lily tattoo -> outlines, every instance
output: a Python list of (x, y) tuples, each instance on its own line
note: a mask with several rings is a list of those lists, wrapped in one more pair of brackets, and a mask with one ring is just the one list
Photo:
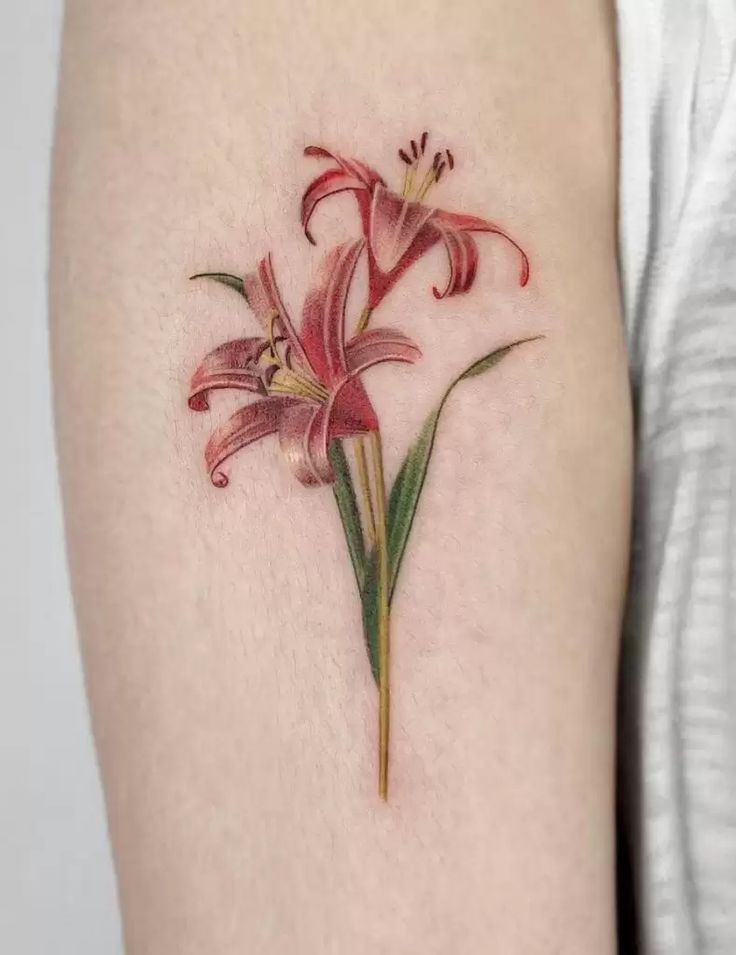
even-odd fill
[(415, 362), (422, 356), (417, 346), (401, 332), (391, 329), (376, 329), (356, 335), (344, 344), (345, 308), (350, 285), (364, 242), (356, 241), (336, 247), (324, 257), (316, 284), (305, 299), (300, 335), (296, 330), (280, 297), (270, 258), (263, 259), (257, 270), (243, 278), (242, 294), (263, 329), (264, 335), (228, 341), (207, 355), (192, 377), (188, 407), (199, 412), (209, 409), (209, 394), (216, 389), (239, 389), (263, 396), (241, 408), (210, 438), (204, 454), (213, 484), (224, 488), (229, 481), (222, 467), (225, 460), (244, 447), (268, 435), (278, 433), (281, 447), (298, 480), (306, 486), (334, 483), (334, 475), (327, 451), (335, 439), (377, 432), (380, 424), (358, 375), (369, 367), (384, 361)]
[[(274, 434), (297, 480), (305, 487), (332, 486), (362, 609), (362, 629), (369, 665), (378, 689), (378, 792), (383, 801), (388, 799), (390, 732), (390, 612), (398, 575), (422, 493), (442, 411), (456, 385), (489, 371), (518, 346), (539, 336), (513, 341), (479, 358), (452, 379), (407, 452), (389, 493), (386, 488), (380, 423), (361, 378), (363, 371), (382, 362), (416, 363), (422, 358), (420, 348), (398, 328), (368, 326), (375, 311), (408, 269), (435, 244), (442, 242), (448, 254), (449, 276), (443, 289), (432, 288), (437, 299), (471, 291), (480, 261), (474, 233), (495, 235), (511, 246), (519, 261), (518, 285), (526, 286), (530, 276), (529, 258), (509, 232), (493, 221), (438, 209), (425, 202), (435, 186), (457, 165), (449, 148), (429, 154), (427, 131), (397, 151), (403, 172), (402, 191), (391, 191), (379, 173), (360, 160), (347, 158), (320, 146), (307, 146), (305, 156), (331, 160), (332, 165), (310, 183), (301, 201), (301, 224), (310, 243), (316, 244), (309, 226), (318, 203), (336, 193), (351, 191), (356, 199), (363, 233), (326, 251), (320, 262), (315, 279), (305, 296), (298, 328), (282, 300), (269, 254), (243, 278), (228, 272), (202, 272), (191, 278), (213, 280), (239, 293), (259, 327), (259, 333), (225, 342), (205, 356), (191, 378), (188, 401), (191, 411), (208, 412), (212, 393), (226, 388), (243, 392), (250, 399), (210, 436), (203, 455), (211, 481), (217, 489), (228, 486), (228, 459), (248, 445)], [(365, 305), (353, 321), (347, 313), (349, 295), (360, 260), (368, 262), (368, 287)]]
[(474, 281), (478, 264), (478, 248), (472, 233), (490, 233), (500, 236), (513, 246), (520, 257), (520, 286), (526, 285), (529, 278), (529, 262), (526, 254), (514, 239), (495, 222), (472, 216), (448, 212), (430, 206), (424, 201), (446, 171), (452, 171), (456, 164), (451, 150), (436, 151), (431, 162), (424, 162), (429, 135), (425, 132), (418, 140), (411, 139), (409, 149), (399, 148), (398, 155), (405, 168), (401, 193), (389, 190), (384, 180), (376, 171), (361, 161), (345, 158), (320, 146), (307, 146), (304, 155), (332, 160), (335, 165), (316, 178), (307, 189), (302, 200), (301, 219), (307, 238), (315, 244), (309, 225), (313, 212), (322, 200), (339, 192), (353, 191), (357, 202), (367, 247), (369, 278), (368, 312), (375, 309), (408, 268), (438, 242), (443, 242), (448, 255), (450, 271), (444, 291), (433, 287), (434, 297), (441, 298), (469, 291)]

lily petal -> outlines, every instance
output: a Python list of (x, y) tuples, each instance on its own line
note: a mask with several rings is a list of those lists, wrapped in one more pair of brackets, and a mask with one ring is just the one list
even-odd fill
[(304, 348), (311, 366), (320, 380), (329, 386), (343, 377), (347, 371), (344, 342), (345, 308), (351, 281), (365, 241), (361, 239), (337, 246), (325, 255), (320, 265), (317, 280), (305, 299), (302, 316), (301, 334)]
[(357, 193), (362, 213), (364, 208), (367, 213), (368, 201), (361, 202), (361, 193), (370, 193), (377, 184), (383, 184), (383, 179), (375, 170), (360, 161), (344, 157), (317, 146), (307, 146), (304, 151), (305, 156), (330, 159), (336, 163), (338, 168), (328, 170), (313, 180), (304, 192), (301, 205), (301, 222), (308, 240), (315, 245), (315, 241), (309, 229), (309, 222), (316, 207), (323, 199), (340, 192), (350, 190)]
[(433, 293), (436, 298), (441, 299), (451, 295), (467, 292), (472, 285), (476, 274), (478, 262), (478, 248), (471, 234), (445, 226), (441, 221), (435, 221), (434, 225), (443, 240), (448, 255), (450, 270), (447, 285), (441, 293), (437, 287), (433, 287)]
[(414, 363), (423, 356), (419, 348), (408, 336), (393, 328), (376, 328), (353, 337), (346, 346), (347, 367), (351, 374), (357, 374), (374, 365), (382, 362), (391, 361)]
[(188, 402), (190, 409), (196, 411), (206, 411), (209, 407), (209, 392), (218, 389), (239, 389), (266, 395), (263, 377), (265, 369), (256, 365), (268, 343), (263, 337), (252, 337), (232, 341), (222, 344), (207, 355), (195, 371), (191, 380)]
[(309, 145), (304, 150), (304, 155), (310, 157), (331, 159), (348, 174), (360, 180), (366, 188), (371, 189), (378, 183), (386, 184), (378, 172), (368, 165), (358, 160), (342, 156), (319, 146)]
[(270, 254), (261, 260), (256, 270), (247, 274), (243, 280), (244, 291), (249, 305), (267, 334), (273, 321), (280, 333), (287, 338), (295, 355), (305, 366), (309, 367), (302, 344), (281, 297), (275, 277)]
[[(464, 233), (475, 232), (482, 232), (498, 235), (507, 241), (519, 254), (521, 261), (519, 283), (522, 287), (528, 283), (530, 272), (529, 259), (522, 247), (500, 226), (494, 222), (473, 216), (442, 211), (438, 210), (432, 220), (432, 224), (440, 229), (444, 238), (448, 232)], [(466, 291), (472, 283), (472, 277), (470, 283), (459, 291)], [(442, 296), (455, 293), (446, 291)], [(447, 254), (451, 256), (449, 247)]]
[(236, 411), (227, 422), (215, 431), (209, 440), (205, 450), (205, 461), (213, 484), (220, 489), (228, 485), (228, 476), (220, 469), (223, 462), (241, 449), (270, 434), (277, 432), (285, 415), (294, 407), (302, 403), (297, 399), (286, 397), (271, 397), (251, 403)]
[(382, 272), (387, 273), (393, 270), (415, 241), (425, 224), (436, 213), (433, 208), (418, 202), (410, 201), (378, 184), (374, 190), (371, 210), (369, 239), (372, 252), (378, 269)]
[(311, 244), (316, 245), (316, 242), (309, 228), (309, 222), (316, 207), (322, 200), (332, 195), (351, 190), (357, 192), (366, 188), (362, 180), (348, 174), (341, 169), (330, 169), (313, 180), (308, 187), (303, 196), (301, 204), (301, 223), (307, 238)]
[(315, 486), (332, 482), (334, 477), (327, 453), (326, 444), (319, 444), (325, 418), (324, 405), (313, 405), (304, 401), (286, 411), (281, 421), (279, 431), (280, 446), (295, 476), (304, 486)]
[(295, 475), (304, 486), (311, 486), (333, 483), (334, 475), (328, 456), (329, 445), (333, 439), (367, 433), (378, 428), (377, 418), (362, 384), (355, 377), (346, 377), (332, 392), (327, 402), (316, 406), (303, 402), (287, 410), (283, 416), (279, 431), (281, 447)]
[(351, 436), (377, 430), (379, 426), (378, 419), (362, 383), (355, 374), (350, 374), (334, 390), (327, 405), (328, 417), (326, 435), (327, 443), (335, 438)]

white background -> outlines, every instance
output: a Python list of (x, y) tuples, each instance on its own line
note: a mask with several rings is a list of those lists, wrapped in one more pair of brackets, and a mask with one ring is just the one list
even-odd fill
[(4, 955), (120, 955), (122, 948), (102, 802), (90, 735), (65, 565), (50, 406), (46, 310), (47, 196), (62, 0), (0, 0), (0, 368), (0, 671), (0, 952)]

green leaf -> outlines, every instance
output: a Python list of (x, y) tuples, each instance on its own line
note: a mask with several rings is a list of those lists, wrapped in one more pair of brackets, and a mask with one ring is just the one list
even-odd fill
[[(427, 418), (418, 436), (405, 457), (390, 493), (387, 514), (387, 537), (389, 556), (389, 600), (393, 597), (399, 571), (411, 530), (425, 480), (441, 414), (451, 393), (460, 382), (479, 376), (494, 367), (517, 346), (541, 337), (537, 336), (502, 347), (474, 362), (450, 383), (437, 406)], [(362, 600), (364, 636), (373, 677), (379, 683), (378, 632), (378, 569), (375, 551), (365, 555)]]
[(378, 684), (378, 580), (375, 554), (366, 555), (361, 520), (352, 478), (342, 441), (335, 440), (329, 446), (328, 453), (335, 477), (333, 491), (343, 526), (344, 533), (355, 575), (361, 602), (363, 617), (363, 627), (368, 657), (374, 678)]
[(364, 636), (368, 658), (373, 676), (377, 685), (379, 684), (378, 614), (378, 564), (375, 551), (366, 556), (364, 584), (362, 591), (362, 609)]
[(354, 570), (359, 593), (361, 594), (364, 586), (366, 557), (364, 547), (361, 520), (349, 467), (342, 442), (334, 439), (329, 446), (328, 453), (335, 477), (333, 491), (342, 522), (349, 553)]
[(460, 382), (480, 375), (494, 367), (514, 349), (523, 343), (535, 340), (540, 336), (525, 339), (497, 349), (473, 363), (451, 382), (436, 408), (427, 418), (416, 440), (409, 450), (395, 480), (389, 498), (387, 516), (387, 528), (389, 559), (389, 598), (392, 597), (424, 484), (441, 414), (450, 395)]
[(218, 282), (233, 289), (241, 295), (247, 302), (247, 296), (245, 291), (243, 279), (237, 276), (227, 273), (218, 272), (214, 273), (200, 273), (190, 276), (190, 280), (205, 278)]

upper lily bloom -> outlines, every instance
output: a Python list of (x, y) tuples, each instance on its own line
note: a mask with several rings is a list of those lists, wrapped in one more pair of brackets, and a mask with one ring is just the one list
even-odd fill
[(368, 246), (369, 272), (369, 309), (375, 308), (407, 268), (440, 240), (444, 243), (449, 258), (450, 274), (444, 290), (433, 287), (435, 297), (440, 298), (468, 291), (474, 282), (478, 263), (478, 249), (472, 232), (486, 232), (501, 236), (513, 246), (521, 258), (519, 281), (522, 287), (529, 281), (529, 264), (527, 255), (516, 241), (496, 223), (473, 216), (446, 212), (426, 204), (424, 200), (445, 172), (454, 169), (454, 158), (451, 151), (435, 152), (430, 164), (425, 158), (428, 136), (426, 132), (417, 140), (412, 140), (408, 149), (399, 149), (399, 157), (405, 169), (402, 193), (390, 190), (381, 175), (363, 162), (343, 157), (318, 146), (308, 146), (304, 155), (331, 159), (336, 165), (313, 180), (302, 197), (301, 219), (307, 238), (315, 243), (308, 226), (315, 208), (323, 198), (350, 189), (356, 197)]
[(296, 329), (281, 299), (269, 256), (243, 280), (243, 294), (263, 329), (262, 335), (227, 342), (208, 354), (192, 376), (188, 406), (197, 412), (209, 409), (209, 393), (216, 389), (241, 389), (261, 396), (240, 409), (210, 437), (204, 456), (213, 483), (220, 488), (229, 482), (221, 466), (234, 453), (267, 435), (278, 433), (282, 448), (298, 479), (306, 486), (333, 482), (334, 478), (327, 451), (331, 440), (378, 430), (377, 417), (358, 375), (370, 366), (385, 361), (415, 362), (422, 355), (416, 345), (398, 330), (383, 328), (360, 334), (345, 342), (345, 305), (354, 270), (365, 243), (361, 239), (334, 248), (324, 257), (317, 282), (304, 301), (300, 333)]

